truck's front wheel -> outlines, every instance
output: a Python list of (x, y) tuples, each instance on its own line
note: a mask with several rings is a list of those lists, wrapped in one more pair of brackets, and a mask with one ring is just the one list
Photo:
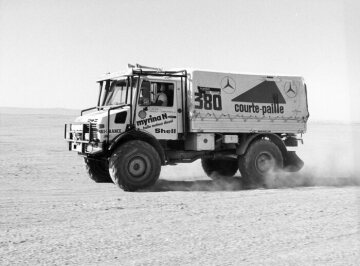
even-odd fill
[(160, 175), (161, 163), (159, 155), (153, 146), (152, 146), (146, 142), (138, 140), (134, 140), (125, 143), (116, 149), (110, 158), (109, 163), (109, 169), (110, 175), (114, 183), (124, 190), (127, 191), (135, 191), (139, 189), (148, 187), (154, 184)]
[(204, 172), (212, 179), (216, 180), (217, 179), (226, 177), (230, 177), (234, 176), (238, 169), (237, 161), (236, 160), (226, 159), (214, 159), (202, 158), (201, 161)]
[(251, 144), (245, 154), (239, 157), (239, 168), (242, 178), (241, 178), (244, 185), (248, 187), (262, 187), (266, 186), (266, 177), (271, 174), (276, 172), (278, 170), (283, 168), (283, 159), (282, 154), (279, 148), (272, 142), (268, 140), (262, 139), (258, 140)]
[(107, 161), (103, 160), (96, 160), (85, 158), (84, 158), (86, 169), (87, 172), (90, 178), (97, 183), (112, 183), (112, 180), (109, 173), (108, 165)]

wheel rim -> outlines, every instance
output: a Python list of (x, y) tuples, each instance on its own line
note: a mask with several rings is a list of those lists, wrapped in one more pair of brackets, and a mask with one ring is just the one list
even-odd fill
[(257, 156), (255, 161), (255, 165), (258, 171), (262, 173), (265, 173), (269, 171), (274, 168), (276, 164), (275, 161), (274, 157), (269, 153), (267, 152), (262, 152)]
[(136, 178), (140, 177), (146, 172), (147, 166), (145, 159), (141, 157), (138, 156), (133, 158), (129, 161), (128, 167), (128, 171), (132, 176)]

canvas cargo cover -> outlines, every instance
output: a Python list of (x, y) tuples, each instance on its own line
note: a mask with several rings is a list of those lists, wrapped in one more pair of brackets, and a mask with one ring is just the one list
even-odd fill
[(290, 76), (272, 76), (245, 74), (237, 74), (201, 71), (196, 70), (190, 72), (188, 93), (190, 98), (188, 102), (189, 118), (190, 122), (189, 126), (190, 132), (227, 132), (231, 133), (248, 132), (298, 133), (304, 133), (306, 130), (306, 122), (309, 116), (307, 104), (306, 87), (302, 77)]

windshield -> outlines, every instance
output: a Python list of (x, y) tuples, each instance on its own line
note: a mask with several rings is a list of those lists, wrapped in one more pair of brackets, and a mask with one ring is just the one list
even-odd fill
[(108, 80), (103, 82), (102, 87), (102, 91), (100, 97), (100, 102), (101, 106), (121, 105), (124, 104), (131, 104), (131, 96), (135, 97), (134, 89), (136, 88), (137, 78), (133, 78), (133, 83), (131, 87), (133, 91), (131, 94), (130, 83), (128, 87), (128, 80), (130, 81), (132, 79), (117, 80)]

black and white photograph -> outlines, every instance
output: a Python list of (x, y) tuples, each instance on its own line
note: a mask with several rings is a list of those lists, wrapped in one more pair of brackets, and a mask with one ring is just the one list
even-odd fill
[(360, 67), (360, 2), (355, 0), (308, 0), (298, 1), (276, 0), (72, 0), (0, 0), (0, 265), (360, 265)]

